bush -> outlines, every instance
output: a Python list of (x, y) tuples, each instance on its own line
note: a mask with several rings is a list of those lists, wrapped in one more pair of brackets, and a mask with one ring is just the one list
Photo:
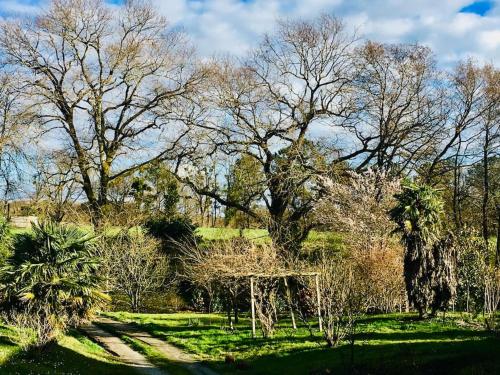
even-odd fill
[(354, 338), (354, 332), (358, 317), (362, 314), (365, 309), (365, 303), (367, 287), (359, 268), (353, 260), (343, 258), (323, 257), (318, 264), (319, 278), (319, 286), (321, 298), (321, 313), (323, 325), (323, 335), (326, 342), (329, 347), (335, 347), (346, 338), (353, 342)]
[(55, 339), (58, 333), (70, 326), (76, 326), (88, 318), (110, 298), (101, 291), (102, 280), (99, 276), (100, 261), (96, 254), (92, 237), (75, 228), (50, 222), (33, 225), (33, 234), (24, 236), (19, 243), (20, 247), (0, 271), (0, 295), (3, 305), (3, 310), (10, 316), (27, 314), (38, 327), (37, 345), (41, 346)]
[(7, 221), (4, 217), (0, 216), (0, 265), (11, 255), (12, 249), (12, 236), (10, 231), (10, 227)]
[(172, 255), (172, 253), (176, 253), (178, 249), (178, 243), (180, 242), (192, 244), (195, 242), (195, 231), (196, 227), (192, 224), (190, 220), (186, 218), (161, 216), (159, 217), (150, 218), (144, 225), (148, 233), (149, 234), (158, 240), (161, 241), (162, 247), (166, 254)]
[(464, 311), (478, 314), (483, 310), (484, 304), (485, 274), (485, 269), (487, 268), (488, 250), (485, 248), (483, 239), (476, 233), (462, 233), (458, 238), (458, 275), (459, 281), (457, 289), (457, 308)]
[[(141, 306), (141, 313), (147, 313), (158, 314), (179, 312), (187, 309), (188, 305), (184, 299), (176, 292), (175, 288), (170, 288), (166, 291), (156, 291), (148, 293), (144, 296)], [(112, 302), (109, 307), (110, 311), (114, 311), (118, 312), (120, 311), (133, 312), (130, 306), (130, 302), (129, 298), (126, 294), (118, 292), (111, 292)]]
[(146, 234), (138, 232), (122, 231), (116, 236), (110, 239), (104, 244), (102, 252), (106, 261), (109, 278), (113, 289), (121, 293), (125, 294), (128, 298), (132, 311), (137, 312), (141, 311), (144, 299), (147, 294), (157, 291), (162, 287), (166, 286), (167, 280), (169, 273), (169, 265), (166, 257), (159, 252), (159, 241)]

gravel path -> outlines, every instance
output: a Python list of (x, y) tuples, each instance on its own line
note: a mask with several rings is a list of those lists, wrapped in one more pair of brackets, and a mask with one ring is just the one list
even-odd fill
[(91, 338), (102, 346), (108, 351), (119, 358), (119, 360), (135, 369), (138, 373), (146, 375), (168, 375), (166, 372), (159, 369), (149, 362), (146, 357), (132, 349), (119, 338), (112, 334), (93, 324), (85, 325), (80, 329), (87, 334)]
[(139, 330), (136, 326), (107, 318), (102, 317), (97, 320), (97, 324), (101, 324), (105, 327), (109, 327), (112, 331), (122, 335), (125, 335), (141, 341), (151, 346), (164, 355), (168, 359), (178, 363), (190, 370), (193, 375), (218, 375), (216, 372), (205, 366), (194, 356), (164, 341), (154, 337), (147, 333)]

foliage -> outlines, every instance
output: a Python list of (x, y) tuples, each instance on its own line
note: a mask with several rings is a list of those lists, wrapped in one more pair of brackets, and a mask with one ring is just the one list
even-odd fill
[(438, 194), (438, 192), (428, 185), (420, 185), (408, 183), (403, 186), (403, 191), (396, 195), (397, 200), (397, 204), (390, 212), (392, 218), (398, 226), (397, 230), (403, 234), (403, 241), (411, 241), (415, 236), (424, 241), (430, 243), (438, 238), (441, 230), (441, 222), (443, 210), (443, 203)]
[[(485, 176), (484, 163), (478, 163), (471, 167), (467, 172), (464, 183), (466, 187), (466, 198), (463, 204), (463, 208), (466, 212), (465, 218), (469, 227), (478, 229), (483, 219), (481, 210), (477, 209), (478, 203), (484, 198), (483, 195), (487, 193), (487, 200), (485, 208), (487, 231), (490, 234), (498, 232), (500, 224), (499, 220), (500, 216), (500, 156), (492, 156), (487, 159), (488, 171), (488, 191), (484, 192), (484, 182)], [(500, 139), (500, 135), (496, 138)]]
[(468, 312), (472, 312), (476, 314), (480, 313), (483, 309), (484, 305), (484, 285), (485, 287), (484, 273), (486, 265), (485, 263), (488, 255), (484, 245), (484, 242), (478, 234), (474, 232), (464, 232), (459, 235), (457, 244), (458, 252), (458, 276), (459, 282), (457, 288), (457, 303), (456, 308)]
[(104, 304), (109, 298), (102, 290), (102, 280), (98, 273), (101, 264), (93, 245), (91, 236), (75, 228), (50, 222), (45, 222), (32, 226), (32, 234), (25, 238), (25, 246), (29, 244), (29, 251), (20, 248), (22, 254), (12, 257), (7, 265), (0, 270), (0, 292), (4, 307), (10, 314), (25, 313), (33, 317), (34, 321), (39, 321), (41, 329), (37, 344), (42, 345), (54, 339), (59, 331), (64, 331), (69, 326), (75, 326), (92, 316), (93, 312)]
[(0, 266), (2, 265), (4, 260), (8, 258), (11, 254), (13, 241), (10, 229), (9, 224), (4, 216), (0, 216)]
[(402, 241), (405, 247), (404, 269), (406, 288), (409, 300), (417, 309), (421, 317), (426, 315), (429, 307), (433, 315), (440, 308), (446, 308), (450, 300), (454, 297), (456, 285), (456, 255), (454, 247), (454, 240), (451, 234), (442, 235), (442, 222), (443, 204), (437, 191), (428, 185), (418, 185), (410, 183), (405, 185), (402, 192), (396, 195), (397, 204), (390, 212), (391, 218), (398, 226), (396, 231), (402, 234)]
[(153, 217), (147, 220), (144, 225), (148, 234), (160, 241), (163, 249), (167, 253), (175, 253), (179, 243), (187, 243), (191, 244), (196, 240), (195, 231), (196, 228), (189, 219), (182, 217), (174, 217), (160, 216), (158, 217)]
[(133, 180), (130, 186), (130, 193), (139, 205), (143, 205), (146, 210), (156, 215), (173, 216), (177, 214), (177, 205), (180, 199), (178, 182), (165, 164), (157, 162), (154, 162), (146, 168), (143, 168)]
[[(227, 199), (238, 203), (245, 207), (250, 207), (255, 204), (265, 189), (264, 183), (265, 177), (262, 172), (262, 168), (256, 159), (248, 155), (242, 155), (231, 167), (228, 174), (227, 189)], [(240, 211), (233, 207), (227, 207), (224, 212), (224, 220), (226, 225), (230, 224), (236, 227), (249, 227), (250, 216)]]

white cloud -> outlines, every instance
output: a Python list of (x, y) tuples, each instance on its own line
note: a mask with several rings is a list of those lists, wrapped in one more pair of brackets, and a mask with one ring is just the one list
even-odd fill
[(500, 29), (498, 30), (493, 30), (481, 32), (479, 36), (479, 40), (481, 45), (490, 50), (498, 50), (500, 46)]
[(198, 1), (186, 0), (164, 1), (157, 0), (155, 4), (166, 17), (172, 16), (175, 22), (184, 26), (200, 49), (201, 54), (208, 55), (212, 53), (229, 52), (241, 55), (257, 43), (261, 35), (272, 30), (278, 18), (311, 17), (325, 11), (333, 13), (343, 18), (349, 27), (356, 29), (361, 37), (387, 43), (408, 42), (417, 42), (433, 47), (439, 61), (447, 65), (467, 56), (473, 56), (479, 60), (500, 63), (500, 5), (498, 4), (485, 16), (468, 13), (458, 13), (461, 8), (471, 3), (471, 0), (415, 0), (411, 2), (403, 2), (399, 0), (267, 0), (248, 0), (244, 2), (237, 0), (224, 0)]
[[(473, 0), (416, 0), (410, 1), (390, 0), (200, 0), (153, 0), (154, 6), (174, 24), (182, 26), (191, 36), (201, 55), (208, 56), (214, 53), (232, 53), (241, 55), (257, 44), (262, 34), (273, 30), (277, 18), (312, 17), (322, 12), (331, 12), (343, 18), (350, 28), (358, 30), (358, 35), (364, 38), (388, 43), (407, 42), (416, 42), (431, 46), (440, 62), (447, 65), (467, 56), (474, 56), (479, 60), (492, 62), (500, 66), (500, 0), (496, 0), (493, 8), (484, 16), (468, 13), (459, 13), (460, 9), (467, 5), (472, 4)], [(11, 13), (25, 13), (32, 14), (37, 8), (33, 1), (0, 0), (0, 13), (5, 15)]]

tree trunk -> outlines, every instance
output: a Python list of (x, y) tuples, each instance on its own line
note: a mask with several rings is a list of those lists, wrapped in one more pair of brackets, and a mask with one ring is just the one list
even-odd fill
[(455, 227), (458, 230), (460, 230), (462, 225), (461, 220), (461, 212), (460, 203), (461, 205), (460, 196), (460, 174), (461, 168), (458, 161), (458, 156), (460, 148), (458, 148), (455, 157), (454, 166), (453, 193), (453, 215)]
[(488, 249), (489, 234), (488, 225), (488, 212), (489, 190), (489, 162), (488, 158), (489, 144), (489, 128), (490, 127), (486, 126), (485, 133), (485, 142), (483, 148), (483, 189), (482, 212), (482, 233), (486, 248)]
[(496, 209), (497, 213), (497, 222), (496, 249), (496, 253), (495, 264), (498, 269), (500, 266), (500, 205), (497, 205)]
[(292, 301), (290, 287), (287, 280), (287, 279), (286, 275), (284, 278), (284, 282), (286, 290), (287, 301), (289, 306), (290, 314), (292, 323), (292, 327), (295, 331), (297, 328), (295, 318)]
[(310, 228), (302, 228), (298, 222), (291, 220), (287, 220), (279, 218), (274, 218), (272, 217), (268, 226), (268, 231), (274, 245), (283, 252), (284, 255), (291, 255), (295, 257), (299, 255), (302, 243), (307, 237), (310, 231)]
[(238, 324), (239, 322), (239, 313), (237, 300), (235, 299), (233, 306), (234, 314), (234, 320), (235, 324)]
[(231, 299), (229, 297), (227, 300), (227, 311), (228, 325), (230, 330), (233, 330), (233, 323), (231, 309), (232, 311), (231, 301), (230, 303)]

